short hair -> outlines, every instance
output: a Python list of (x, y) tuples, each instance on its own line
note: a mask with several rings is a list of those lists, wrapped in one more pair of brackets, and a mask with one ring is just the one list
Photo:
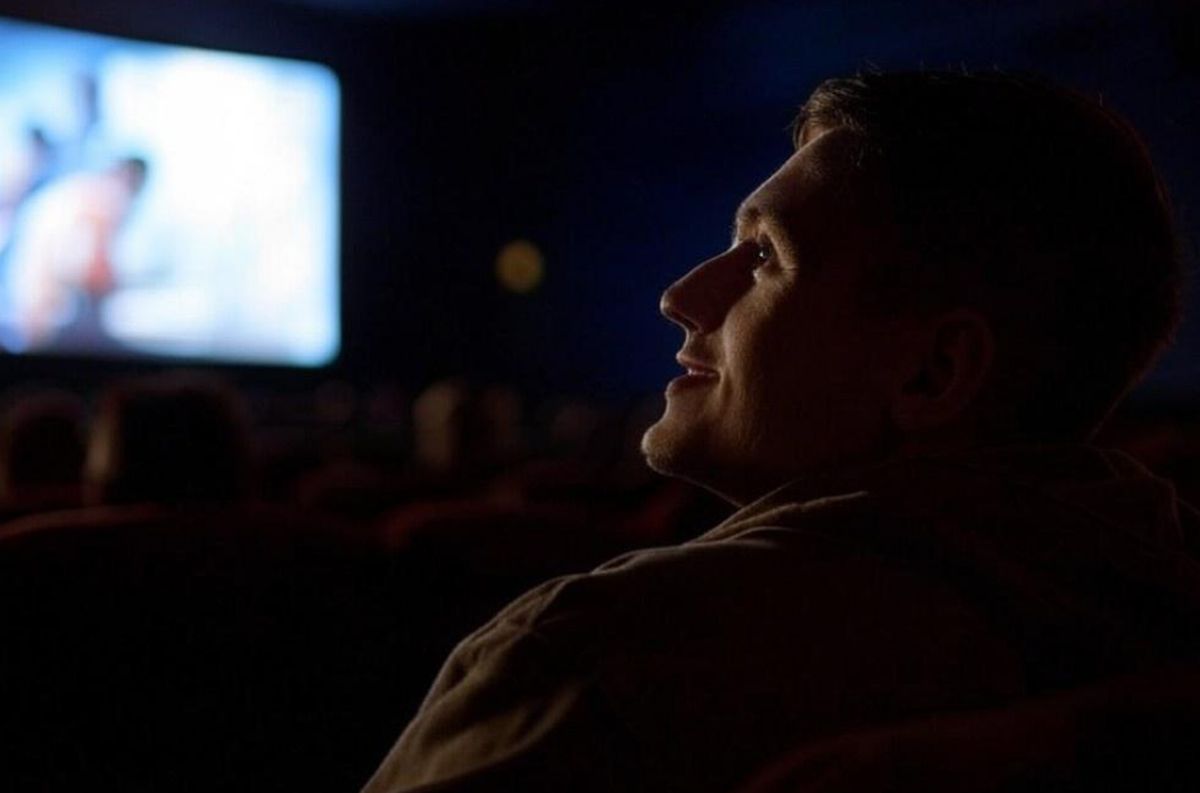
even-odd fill
[(876, 309), (932, 311), (966, 304), (987, 316), (996, 337), (996, 361), (978, 408), (1007, 434), (1040, 440), (1088, 439), (1170, 342), (1179, 323), (1184, 268), (1167, 193), (1139, 136), (1125, 120), (1096, 100), (1033, 77), (997, 73), (903, 72), (866, 74), (823, 82), (804, 105), (796, 124), (796, 145), (811, 128), (851, 128), (859, 139), (856, 166), (879, 176), (879, 199), (901, 242), (896, 257), (877, 263), (867, 277), (863, 297)]
[(238, 393), (218, 380), (192, 372), (169, 372), (129, 380), (110, 386), (102, 396), (92, 428), (87, 469), (90, 501), (108, 504), (147, 502), (182, 504), (233, 502), (249, 496), (250, 450), (249, 427), (246, 406)]
[(82, 478), (85, 449), (84, 429), (85, 413), (83, 401), (72, 393), (52, 389), (36, 389), (22, 393), (0, 416), (0, 497), (17, 498), (31, 494), (40, 488), (78, 486)]

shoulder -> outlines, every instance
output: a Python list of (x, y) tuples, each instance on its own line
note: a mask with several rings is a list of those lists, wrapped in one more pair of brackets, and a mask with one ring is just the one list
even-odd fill
[(725, 653), (730, 641), (748, 645), (802, 637), (809, 630), (821, 631), (833, 642), (851, 616), (857, 626), (894, 624), (919, 618), (924, 623), (964, 617), (966, 607), (945, 584), (911, 569), (902, 561), (880, 552), (871, 540), (880, 518), (866, 495), (784, 506), (737, 525), (726, 525), (691, 543), (628, 553), (588, 573), (555, 579), (520, 597), (463, 645), (493, 646), (500, 636), (536, 634), (542, 641), (590, 663), (605, 655), (628, 658), (649, 652)]
[[(873, 508), (861, 498), (790, 514), (779, 512), (710, 534), (692, 543), (631, 553), (588, 573), (552, 580), (521, 597), (459, 646), (443, 670), (420, 716), (401, 741), (401, 761), (457, 724), (463, 741), (449, 748), (480, 744), (476, 729), (494, 732), (497, 724), (520, 723), (519, 735), (549, 736), (577, 729), (598, 747), (617, 733), (632, 747), (652, 747), (647, 763), (670, 772), (667, 778), (698, 783), (712, 773), (732, 783), (746, 758), (767, 758), (793, 736), (973, 699), (997, 686), (973, 670), (1007, 665), (1007, 655), (969, 607), (948, 588), (876, 551), (868, 540)], [(500, 754), (532, 752), (523, 743)]]

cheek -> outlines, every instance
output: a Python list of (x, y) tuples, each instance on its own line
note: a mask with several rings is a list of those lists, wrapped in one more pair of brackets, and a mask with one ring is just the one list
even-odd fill
[(791, 391), (810, 383), (822, 375), (829, 349), (838, 339), (830, 334), (830, 318), (826, 316), (827, 306), (807, 305), (804, 301), (795, 298), (767, 301), (757, 305), (749, 305), (730, 319), (731, 332), (735, 338), (732, 348), (738, 352), (733, 363), (747, 387), (753, 390)]
[(879, 372), (875, 352), (858, 329), (814, 309), (811, 314), (792, 322), (773, 323), (763, 327), (769, 341), (753, 348), (753, 354), (747, 356), (743, 366), (743, 376), (759, 407), (779, 421), (803, 428), (808, 435), (836, 431), (836, 426), (853, 417), (875, 412), (879, 394)]
[(846, 330), (837, 346), (831, 345), (826, 365), (828, 376), (827, 390), (830, 407), (829, 424), (836, 424), (847, 432), (847, 443), (865, 442), (880, 433), (888, 412), (890, 373), (894, 367), (894, 362), (888, 359), (887, 340), (874, 337), (861, 327)]
[(746, 296), (729, 311), (722, 329), (724, 350), (729, 367), (743, 376), (754, 374), (761, 375), (764, 369), (776, 367), (790, 355), (804, 334), (800, 320), (793, 308), (784, 301), (761, 295)]
[(739, 322), (733, 326), (734, 336), (727, 348), (730, 376), (722, 396), (722, 404), (728, 413), (728, 424), (737, 428), (740, 442), (751, 448), (771, 445), (781, 436), (791, 436), (805, 424), (805, 417), (814, 410), (814, 390), (823, 384), (823, 368), (817, 360), (821, 343), (814, 344), (813, 332), (794, 316), (784, 312), (764, 313), (745, 312), (738, 317)]

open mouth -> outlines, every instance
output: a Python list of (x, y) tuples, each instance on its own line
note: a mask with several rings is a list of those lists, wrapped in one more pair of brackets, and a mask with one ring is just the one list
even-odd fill
[(667, 391), (668, 395), (682, 390), (701, 386), (713, 383), (719, 379), (719, 373), (714, 369), (703, 365), (695, 360), (679, 355), (676, 360), (685, 368), (685, 373), (672, 380), (668, 386)]
[(682, 353), (678, 353), (676, 357), (677, 362), (686, 370), (687, 376), (707, 376), (714, 377), (718, 376), (717, 371), (703, 362)]

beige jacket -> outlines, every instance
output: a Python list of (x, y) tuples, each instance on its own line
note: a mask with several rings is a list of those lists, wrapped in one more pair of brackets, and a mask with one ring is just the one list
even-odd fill
[(794, 483), (743, 509), (705, 536), (681, 546), (631, 553), (589, 573), (552, 580), (515, 601), (453, 651), (418, 713), (364, 791), (727, 791), (780, 754), (809, 739), (921, 715), (987, 707), (1200, 655), (1200, 567), (1191, 553), (1198, 525), (1191, 509), (1177, 503), (1171, 486), (1123, 455), (1087, 447), (1025, 447), (903, 461)]

